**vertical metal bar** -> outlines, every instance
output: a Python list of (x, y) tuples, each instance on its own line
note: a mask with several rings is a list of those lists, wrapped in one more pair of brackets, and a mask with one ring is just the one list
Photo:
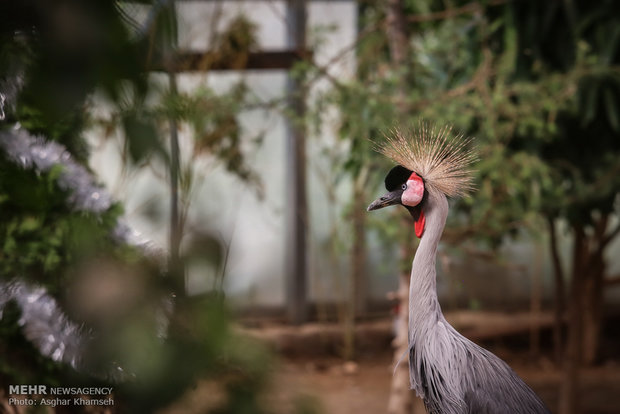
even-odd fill
[[(287, 213), (286, 226), (287, 230), (286, 259), (286, 276), (287, 280), (286, 297), (288, 316), (291, 323), (299, 324), (307, 320), (307, 301), (306, 294), (307, 272), (307, 236), (308, 214), (306, 192), (306, 166), (305, 133), (302, 120), (305, 112), (304, 93), (299, 83), (289, 75), (287, 82), (287, 91), (290, 108), (293, 114), (292, 119), (287, 119), (286, 154), (286, 201)], [(288, 0), (286, 5), (287, 29), (288, 48), (302, 53), (305, 48), (306, 12), (305, 0)]]

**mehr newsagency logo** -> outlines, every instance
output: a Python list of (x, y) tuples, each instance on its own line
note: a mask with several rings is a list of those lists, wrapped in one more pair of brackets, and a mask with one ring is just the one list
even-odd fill
[(113, 387), (50, 387), (46, 385), (9, 385), (9, 397), (8, 401), (9, 405), (18, 406), (47, 406), (51, 407), (62, 406), (110, 406), (114, 405), (114, 400), (112, 396)]

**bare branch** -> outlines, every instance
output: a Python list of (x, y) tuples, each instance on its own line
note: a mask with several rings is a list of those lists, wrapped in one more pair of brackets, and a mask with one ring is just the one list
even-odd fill
[(589, 255), (587, 266), (590, 267), (594, 265), (595, 261), (600, 259), (603, 254), (605, 249), (608, 245), (620, 232), (620, 221), (611, 231), (605, 235), (604, 233), (607, 227), (608, 218), (608, 214), (606, 214), (596, 224), (595, 229), (595, 239), (598, 243), (595, 251), (591, 252)]

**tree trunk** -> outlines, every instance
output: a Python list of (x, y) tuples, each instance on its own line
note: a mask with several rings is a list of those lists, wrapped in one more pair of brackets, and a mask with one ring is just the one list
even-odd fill
[(582, 361), (584, 365), (591, 365), (596, 361), (598, 354), (602, 313), (603, 295), (603, 289), (604, 263), (602, 254), (593, 253), (595, 254), (589, 257), (589, 261), (592, 265), (588, 267), (585, 280), (583, 282), (583, 290), (582, 294), (584, 306), (581, 314), (583, 327), (582, 344)]
[[(424, 412), (418, 409), (419, 404), (416, 405), (415, 411), (413, 402), (415, 394), (410, 388), (408, 356), (408, 301), (410, 278), (408, 271), (400, 271), (398, 296), (399, 304), (399, 315), (396, 336), (393, 343), (395, 350), (393, 359), (395, 363), (402, 360), (393, 375), (388, 406), (388, 414), (410, 414), (414, 412)], [(403, 0), (387, 0), (386, 9), (386, 27), (392, 67), (396, 70), (404, 65), (407, 52), (408, 38), (407, 34)], [(401, 79), (401, 84), (397, 98), (399, 115), (403, 118), (407, 115), (405, 102), (406, 96), (404, 92), (406, 88), (405, 79)], [(408, 231), (408, 237), (401, 246), (401, 261), (410, 259), (410, 251), (411, 241), (414, 237), (412, 231)], [(413, 229), (411, 224), (408, 220), (406, 228)]]
[(351, 254), (351, 263), (348, 287), (348, 297), (346, 311), (344, 317), (345, 330), (343, 355), (344, 359), (350, 360), (355, 357), (355, 324), (356, 316), (361, 316), (365, 310), (366, 300), (366, 279), (365, 275), (366, 261), (366, 241), (365, 237), (366, 213), (366, 204), (367, 198), (365, 189), (367, 184), (368, 168), (364, 167), (360, 172), (354, 183), (352, 221), (353, 229), (353, 244)]
[(369, 169), (366, 164), (360, 171), (354, 185), (354, 190), (353, 232), (353, 240), (352, 261), (351, 265), (352, 273), (352, 286), (351, 297), (354, 316), (362, 316), (366, 310), (367, 291), (366, 287), (367, 283), (366, 278), (366, 222), (367, 214), (366, 210), (368, 197), (366, 190), (368, 186), (368, 177)]
[(583, 321), (583, 325), (582, 362), (586, 365), (592, 365), (597, 359), (598, 353), (603, 305), (604, 276), (606, 267), (605, 261), (603, 256), (604, 250), (610, 240), (609, 235), (606, 233), (609, 220), (609, 214), (602, 214), (599, 219), (595, 221), (594, 230), (589, 242), (589, 254), (587, 262), (584, 269), (585, 275), (583, 296), (584, 300), (584, 308), (582, 313)]
[(587, 248), (584, 231), (581, 226), (574, 226), (574, 233), (573, 260), (572, 271), (573, 269), (570, 297), (570, 302), (568, 312), (569, 317), (568, 332), (568, 339), (566, 353), (564, 360), (564, 373), (562, 383), (560, 387), (559, 408), (559, 414), (575, 414), (580, 413), (578, 393), (579, 389), (579, 371), (581, 363), (582, 349), (582, 326), (583, 320), (581, 316), (584, 307), (583, 296), (584, 265), (586, 261), (587, 253)]
[(407, 43), (408, 39), (406, 27), (406, 20), (404, 14), (404, 5), (402, 0), (388, 0), (387, 5), (386, 14), (387, 36), (392, 62), (395, 68), (404, 63), (407, 53)]
[(564, 273), (558, 249), (555, 222), (553, 218), (549, 216), (547, 217), (548, 229), (550, 236), (549, 242), (554, 272), (554, 315), (553, 338), (554, 353), (555, 361), (558, 366), (562, 363), (563, 347), (563, 337), (562, 332), (564, 324), (563, 320), (565, 312), (565, 290)]
[(530, 316), (532, 320), (530, 331), (530, 354), (534, 357), (538, 357), (540, 353), (540, 328), (536, 321), (538, 321), (540, 317), (542, 306), (542, 275), (543, 271), (542, 266), (543, 256), (542, 258), (543, 251), (538, 244), (534, 244), (534, 249), (535, 265), (531, 277), (530, 304)]

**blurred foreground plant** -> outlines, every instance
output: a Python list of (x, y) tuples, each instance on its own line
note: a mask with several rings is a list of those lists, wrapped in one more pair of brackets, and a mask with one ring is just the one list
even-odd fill
[[(186, 297), (182, 283), (166, 270), (161, 252), (140, 241), (122, 221), (122, 206), (113, 203), (84, 166), (89, 151), (81, 134), (90, 121), (93, 92), (98, 92), (112, 109), (111, 127), (123, 130), (130, 156), (138, 163), (155, 153), (168, 168), (171, 157), (160, 137), (161, 115), (193, 124), (198, 136), (197, 150), (211, 153), (244, 180), (252, 180), (240, 150), (240, 132), (234, 115), (243, 90), (221, 97), (206, 91), (197, 96), (160, 94), (159, 106), (146, 105), (148, 95), (158, 91), (148, 75), (148, 67), (176, 35), (174, 2), (143, 2), (149, 11), (145, 29), (132, 34), (121, 3), (94, 0), (57, 3), (33, 0), (0, 4), (0, 91), (5, 99), (0, 127), (4, 151), (0, 151), (0, 281), (3, 300), (0, 311), (0, 385), (7, 394), (9, 384), (36, 384), (66, 386), (112, 385), (116, 412), (152, 412), (172, 404), (202, 378), (214, 383), (214, 398), (204, 410), (221, 413), (254, 413), (266, 411), (259, 400), (272, 360), (264, 348), (234, 331), (231, 317), (220, 291), (197, 297)], [(76, 349), (53, 337), (57, 352), (46, 356), (41, 348), (27, 339), (48, 331), (53, 333), (63, 329), (68, 336), (75, 334), (77, 360), (62, 359)], [(217, 239), (205, 234), (187, 251), (196, 252), (215, 269), (223, 264), (222, 249)], [(45, 305), (49, 316), (63, 316), (49, 321), (40, 312), (26, 315), (27, 303)], [(247, 38), (248, 27), (235, 20), (244, 33), (230, 41), (252, 44)], [(57, 407), (58, 411), (80, 412), (80, 407)], [(30, 151), (28, 161), (17, 155), (21, 150)], [(82, 197), (96, 208), (74, 201)], [(88, 194), (76, 196), (82, 189)]]

